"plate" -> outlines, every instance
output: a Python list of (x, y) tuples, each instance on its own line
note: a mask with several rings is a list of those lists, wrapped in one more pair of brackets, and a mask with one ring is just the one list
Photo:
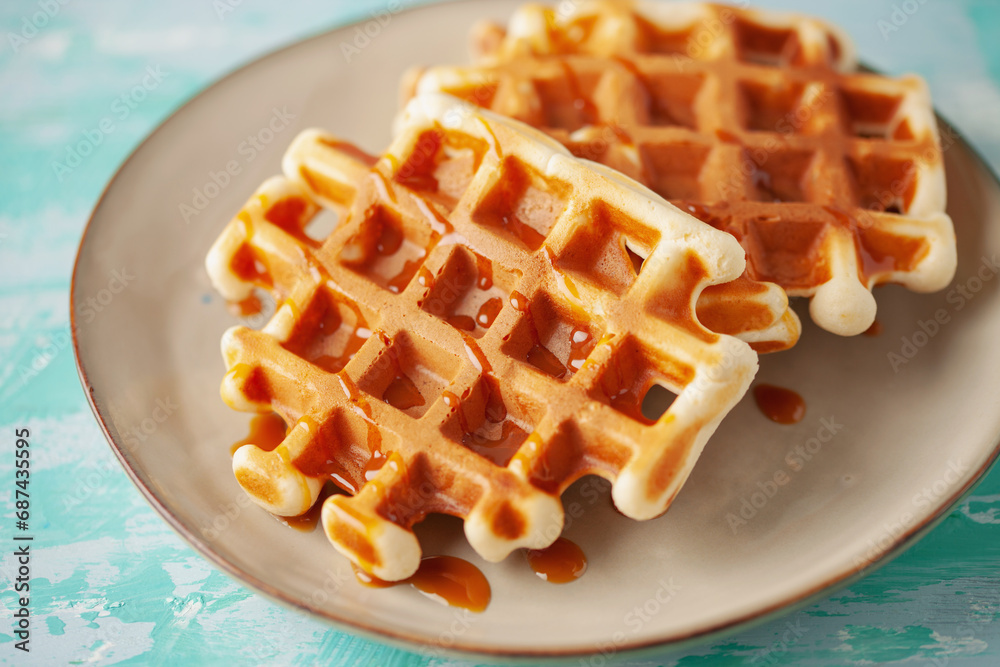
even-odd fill
[(298, 533), (249, 503), (230, 473), (230, 445), (246, 434), (250, 418), (224, 406), (217, 393), (224, 371), (218, 340), (234, 320), (209, 285), (202, 263), (209, 246), (258, 184), (279, 171), (281, 153), (300, 129), (319, 125), (376, 153), (387, 146), (400, 75), (413, 63), (464, 62), (466, 29), (481, 18), (505, 19), (519, 2), (472, 1), (392, 13), (317, 36), (261, 58), (215, 83), (161, 124), (123, 165), (97, 206), (81, 243), (73, 280), (72, 325), (80, 376), (99, 421), (128, 474), (165, 520), (215, 565), (261, 592), (366, 635), (460, 652), (529, 655), (613, 654), (706, 636), (811, 600), (896, 554), (947, 513), (996, 458), (1000, 436), (1000, 345), (1000, 303), (997, 256), (1000, 246), (1000, 185), (963, 139), (944, 127), (949, 198), (959, 240), (959, 270), (954, 285), (939, 294), (917, 295), (892, 286), (877, 290), (882, 335), (843, 339), (808, 324), (796, 349), (762, 358), (758, 380), (792, 388), (808, 401), (807, 416), (793, 427), (768, 422), (748, 396), (724, 421), (671, 510), (659, 519), (637, 524), (615, 513), (606, 482), (582, 479), (565, 496), (568, 537), (583, 547), (590, 565), (584, 577), (570, 585), (554, 586), (536, 577), (518, 552), (499, 564), (484, 563), (467, 547), (458, 520), (433, 517), (417, 528), (426, 554), (450, 553), (478, 564), (493, 586), (493, 603), (480, 615), (432, 603), (410, 587), (376, 590), (356, 584), (347, 562), (330, 547), (321, 531)]

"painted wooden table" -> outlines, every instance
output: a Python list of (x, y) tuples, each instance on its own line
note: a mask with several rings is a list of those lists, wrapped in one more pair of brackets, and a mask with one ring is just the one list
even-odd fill
[[(265, 2), (261, 0), (177, 0), (173, 2), (7, 0), (0, 5), (0, 363), (0, 480), (4, 480), (2, 519), (5, 541), (15, 518), (11, 495), (16, 428), (31, 430), (33, 557), (31, 654), (16, 650), (12, 615), (17, 608), (14, 555), (5, 552), (2, 562), (0, 661), (13, 664), (346, 665), (399, 665), (452, 664), (358, 638), (268, 601), (225, 576), (192, 551), (145, 503), (114, 459), (88, 407), (76, 375), (68, 328), (68, 289), (74, 253), (87, 218), (102, 188), (128, 153), (178, 105), (225, 72), (283, 43), (400, 3), (396, 0)], [(667, 653), (647, 664), (693, 665), (860, 664), (1000, 665), (1000, 469), (996, 471), (928, 537), (891, 564), (821, 602), (755, 628), (678, 653)], [(938, 106), (996, 166), (1000, 166), (1000, 3), (989, 0), (847, 0), (809, 3), (775, 0), (760, 5), (806, 8), (841, 23), (856, 38), (863, 60), (890, 72), (916, 71), (928, 79)], [(89, 155), (73, 158), (72, 147), (88, 136), (93, 144)]]

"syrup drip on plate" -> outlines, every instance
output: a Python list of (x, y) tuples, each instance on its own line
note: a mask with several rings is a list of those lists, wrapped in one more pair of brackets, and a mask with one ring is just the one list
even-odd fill
[(526, 551), (526, 557), (530, 566), (537, 576), (546, 581), (557, 584), (568, 583), (576, 580), (583, 576), (587, 568), (587, 560), (581, 548), (573, 542), (560, 536), (552, 545), (544, 549), (530, 549)]
[(407, 579), (397, 582), (387, 582), (377, 578), (352, 564), (355, 576), (359, 582), (369, 587), (384, 588), (405, 584), (410, 584), (426, 596), (448, 606), (464, 608), (474, 612), (483, 612), (491, 601), (491, 591), (489, 583), (484, 575), (475, 565), (457, 557), (447, 556), (431, 556), (423, 558), (416, 573)]
[(284, 439), (288, 430), (284, 421), (280, 416), (274, 412), (255, 416), (251, 419), (248, 436), (230, 446), (230, 452), (232, 456), (241, 447), (248, 444), (252, 444), (265, 451), (273, 451)]
[(797, 393), (791, 390), (767, 384), (758, 384), (753, 391), (755, 399), (763, 414), (773, 421), (783, 424), (794, 424), (802, 420), (806, 412), (806, 404), (803, 398)]
[(307, 533), (312, 532), (317, 528), (321, 519), (322, 507), (325, 501), (333, 492), (331, 487), (327, 485), (322, 490), (317, 500), (311, 508), (301, 515), (292, 517), (285, 517), (274, 515), (276, 520), (285, 525), (298, 531)]

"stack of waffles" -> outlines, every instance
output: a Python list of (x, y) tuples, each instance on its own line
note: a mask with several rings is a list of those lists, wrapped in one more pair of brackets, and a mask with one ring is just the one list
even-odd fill
[[(311, 509), (329, 481), (346, 491), (323, 500), (322, 526), (333, 545), (367, 573), (392, 582), (414, 574), (422, 553), (412, 527), (432, 512), (462, 517), (470, 545), (486, 560), (499, 561), (518, 548), (546, 548), (564, 526), (560, 494), (583, 475), (610, 479), (615, 506), (628, 517), (647, 520), (667, 510), (718, 424), (746, 392), (757, 370), (757, 354), (791, 348), (802, 332), (787, 295), (812, 296), (811, 317), (824, 328), (844, 335), (862, 332), (874, 319), (873, 285), (896, 281), (918, 291), (943, 288), (955, 269), (955, 241), (944, 207), (943, 169), (933, 113), (922, 83), (855, 73), (849, 42), (833, 29), (813, 20), (703, 5), (627, 6), (604, 2), (573, 5), (565, 14), (532, 5), (518, 11), (507, 30), (487, 25), (474, 30), (477, 64), (417, 71), (404, 80), (407, 102), (388, 150), (377, 159), (322, 131), (301, 133), (285, 155), (283, 174), (264, 183), (226, 228), (209, 253), (206, 268), (223, 297), (238, 302), (266, 289), (279, 306), (262, 331), (236, 326), (225, 333), (223, 399), (236, 410), (279, 413), (289, 427), (283, 442), (270, 452), (250, 443), (237, 450), (232, 463), (238, 482), (256, 503), (279, 516), (297, 516)], [(662, 416), (648, 416), (642, 404), (655, 386), (676, 396)], [(305, 230), (326, 210), (340, 217), (334, 232), (317, 242)]]

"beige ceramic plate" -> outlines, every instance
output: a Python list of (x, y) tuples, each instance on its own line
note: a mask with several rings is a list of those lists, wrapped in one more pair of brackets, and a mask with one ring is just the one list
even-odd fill
[[(367, 46), (354, 26), (331, 32), (262, 58), (212, 86), (164, 123), (126, 163), (97, 207), (80, 248), (73, 289), (73, 304), (93, 295), (102, 305), (100, 311), (73, 310), (79, 371), (110, 442), (137, 485), (166, 520), (210, 560), (245, 583), (272, 596), (360, 631), (459, 650), (531, 655), (612, 652), (678, 641), (737, 625), (800, 602), (858, 574), (858, 567), (896, 552), (941, 516), (979, 478), (996, 455), (999, 433), (1000, 301), (992, 258), (1000, 249), (1000, 187), (965, 143), (956, 139), (946, 150), (950, 206), (960, 240), (957, 288), (927, 297), (892, 287), (877, 291), (882, 335), (842, 340), (807, 323), (800, 345), (790, 352), (763, 358), (759, 379), (798, 390), (808, 401), (808, 416), (795, 427), (767, 422), (749, 397), (724, 421), (670, 512), (656, 520), (637, 524), (613, 512), (604, 482), (583, 480), (565, 496), (569, 537), (584, 548), (591, 566), (582, 580), (566, 586), (548, 585), (533, 574), (520, 553), (497, 565), (482, 563), (464, 542), (458, 521), (429, 519), (420, 529), (426, 553), (451, 553), (478, 563), (493, 585), (493, 602), (483, 615), (466, 614), (435, 604), (408, 587), (375, 591), (356, 584), (346, 561), (328, 545), (321, 531), (306, 534), (290, 530), (245, 500), (230, 471), (229, 445), (246, 433), (249, 417), (225, 408), (217, 392), (224, 371), (218, 339), (233, 320), (208, 284), (202, 259), (226, 222), (261, 181), (278, 171), (283, 149), (300, 129), (320, 125), (375, 152), (387, 145), (400, 73), (414, 63), (464, 62), (466, 28), (484, 16), (504, 19), (517, 3), (492, 1), (451, 4), (397, 14), (384, 26), (369, 22)], [(889, 352), (903, 360), (893, 369)]]

